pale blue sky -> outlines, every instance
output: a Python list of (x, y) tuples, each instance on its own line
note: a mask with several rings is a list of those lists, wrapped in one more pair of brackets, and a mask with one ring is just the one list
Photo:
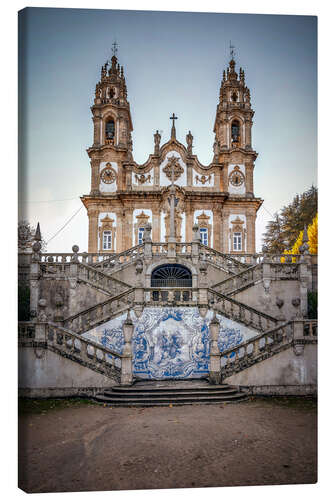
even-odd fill
[[(90, 108), (101, 66), (110, 55), (110, 48), (115, 38), (119, 44), (118, 58), (125, 71), (133, 122), (133, 153), (136, 161), (142, 164), (153, 150), (153, 134), (156, 129), (163, 130), (162, 143), (168, 140), (170, 133), (170, 116), (174, 111), (177, 116), (177, 138), (183, 143), (189, 128), (194, 136), (194, 152), (202, 163), (207, 164), (212, 159), (213, 129), (222, 73), (229, 61), (229, 40), (236, 46), (236, 63), (245, 69), (246, 83), (251, 91), (252, 105), (255, 111), (253, 131), (253, 146), (259, 154), (255, 167), (254, 188), (256, 195), (263, 198), (266, 209), (272, 213), (291, 201), (296, 192), (302, 192), (317, 182), (317, 19), (310, 16), (182, 13), (36, 8), (21, 11), (20, 63), (21, 129), (21, 164), (25, 173), (20, 172), (20, 199), (30, 202), (20, 204), (20, 214), (35, 224), (39, 221), (46, 241), (80, 208), (79, 196), (90, 191), (90, 167), (86, 149), (92, 144), (93, 132)], [(69, 251), (76, 242), (82, 251), (87, 250), (88, 224), (84, 207), (73, 220), (48, 246), (49, 251)], [(261, 207), (257, 221), (257, 249), (261, 247), (261, 234), (270, 215)]]

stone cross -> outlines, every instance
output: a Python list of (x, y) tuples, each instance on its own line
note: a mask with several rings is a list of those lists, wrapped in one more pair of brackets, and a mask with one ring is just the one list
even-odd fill
[(176, 137), (175, 120), (179, 118), (177, 117), (176, 117), (174, 113), (173, 114), (170, 118), (173, 122), (171, 132), (171, 138), (176, 138)]

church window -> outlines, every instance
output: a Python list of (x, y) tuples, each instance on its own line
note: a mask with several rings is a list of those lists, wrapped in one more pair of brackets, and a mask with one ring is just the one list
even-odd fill
[(233, 92), (232, 96), (232, 100), (233, 102), (237, 102), (238, 98), (237, 92)]
[(107, 230), (103, 232), (103, 250), (111, 250), (112, 246), (112, 235), (111, 231)]
[(105, 136), (107, 140), (114, 139), (115, 133), (115, 125), (114, 120), (110, 119), (106, 124), (105, 132)]
[(232, 142), (239, 142), (240, 138), (240, 125), (237, 119), (232, 122), (231, 128)]
[(208, 229), (206, 228), (200, 228), (200, 235), (201, 243), (207, 246), (208, 244)]
[(143, 242), (144, 231), (144, 227), (139, 227), (138, 230), (138, 244), (142, 244)]
[(233, 235), (233, 250), (236, 251), (241, 251), (242, 249), (242, 236), (240, 232), (234, 232)]

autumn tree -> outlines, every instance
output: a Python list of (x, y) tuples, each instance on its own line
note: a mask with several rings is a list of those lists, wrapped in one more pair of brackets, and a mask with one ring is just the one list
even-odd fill
[(291, 203), (283, 207), (279, 213), (274, 214), (274, 219), (267, 224), (266, 231), (263, 236), (264, 243), (269, 253), (282, 253), (286, 250), (291, 250), (294, 246), (304, 226), (308, 227), (313, 221), (317, 213), (318, 195), (318, 190), (315, 186), (311, 186), (311, 188), (303, 193), (295, 196)]

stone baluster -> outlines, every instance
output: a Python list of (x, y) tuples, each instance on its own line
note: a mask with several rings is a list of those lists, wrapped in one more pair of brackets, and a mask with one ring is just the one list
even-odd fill
[(209, 368), (209, 382), (212, 384), (220, 384), (221, 380), (220, 359), (220, 352), (218, 346), (219, 323), (215, 315), (211, 322), (209, 327), (210, 335), (210, 345)]
[(132, 356), (133, 358), (132, 349), (132, 339), (134, 328), (133, 322), (130, 317), (130, 312), (128, 311), (127, 319), (125, 321), (123, 325), (123, 332), (125, 344), (124, 343), (123, 355), (121, 363), (121, 385), (132, 385), (133, 381), (132, 364)]

